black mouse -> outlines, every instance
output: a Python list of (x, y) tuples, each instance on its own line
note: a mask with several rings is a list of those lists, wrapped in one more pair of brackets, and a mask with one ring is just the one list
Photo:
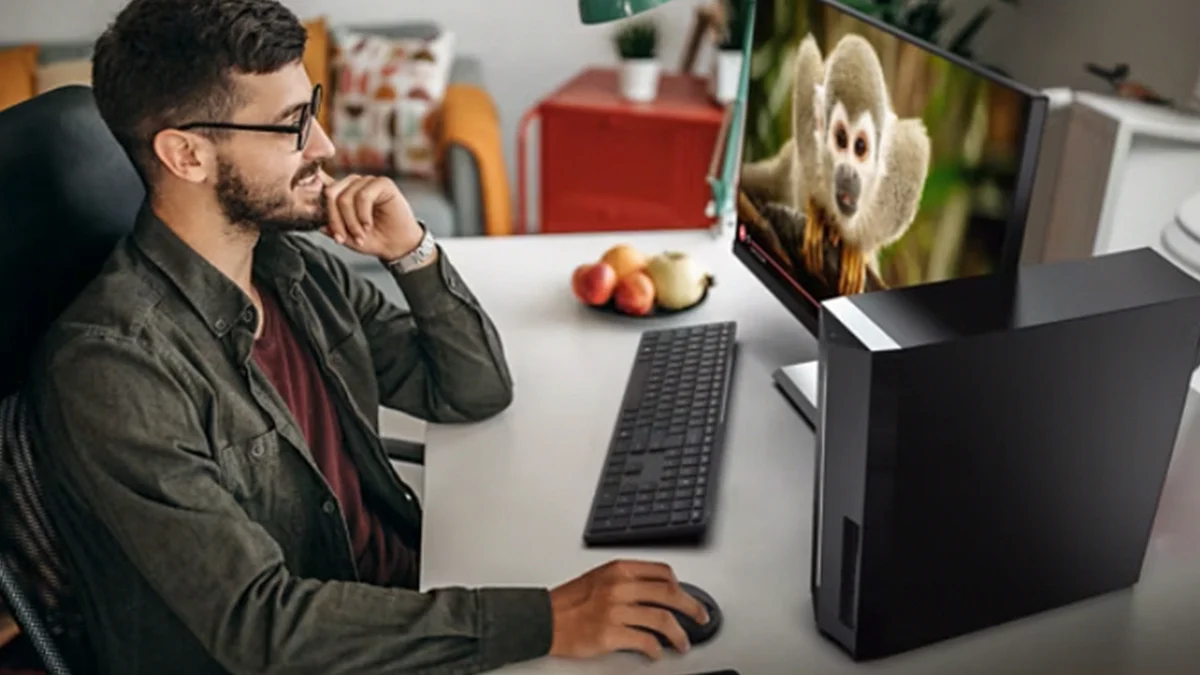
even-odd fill
[[(671, 608), (666, 608), (675, 616), (692, 646), (700, 645), (712, 639), (720, 628), (722, 620), (721, 610), (716, 602), (708, 593), (696, 586), (685, 582), (680, 582), (681, 589), (701, 603), (708, 613), (709, 621), (704, 624), (699, 624), (689, 616)], [(672, 648), (671, 644), (665, 636), (655, 631), (639, 627), (653, 634), (664, 648)]]

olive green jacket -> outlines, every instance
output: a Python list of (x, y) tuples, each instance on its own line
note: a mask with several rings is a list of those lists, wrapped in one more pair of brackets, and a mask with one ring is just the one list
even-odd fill
[[(474, 673), (548, 653), (552, 626), (547, 589), (521, 588), (413, 590), (359, 583), (342, 514), (288, 409), (250, 357), (257, 317), (249, 298), (144, 207), (133, 233), (121, 241), (101, 272), (51, 329), (34, 369), (32, 396), (50, 508), (73, 570), (87, 630), (101, 672), (116, 675)], [(447, 258), (407, 274), (393, 274), (410, 307), (403, 311), (325, 250), (296, 235), (263, 235), (256, 249), (253, 270), (256, 281), (275, 290), (287, 315), (314, 352), (339, 412), (347, 449), (358, 467), (367, 497), (414, 551), (420, 551), (420, 505), (389, 465), (376, 430), (380, 404), (435, 422), (469, 422), (498, 414), (510, 404), (513, 388), (497, 330)]]

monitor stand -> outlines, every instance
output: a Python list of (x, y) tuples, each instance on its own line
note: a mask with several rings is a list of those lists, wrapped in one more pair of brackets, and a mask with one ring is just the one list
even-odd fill
[(815, 428), (817, 417), (817, 401), (818, 361), (814, 360), (780, 367), (774, 371), (773, 376), (775, 383), (811, 426)]

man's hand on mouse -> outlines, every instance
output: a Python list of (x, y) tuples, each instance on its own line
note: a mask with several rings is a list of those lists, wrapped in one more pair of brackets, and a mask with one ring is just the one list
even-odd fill
[(325, 187), (324, 193), (330, 222), (321, 231), (343, 246), (360, 253), (377, 257), (386, 262), (402, 257), (417, 247), (423, 235), (423, 230), (417, 221), (409, 204), (392, 179), (382, 176), (366, 176), (351, 174), (336, 180), (320, 169), (319, 174)]
[[(673, 614), (663, 607), (671, 607), (693, 618), (697, 623), (706, 624), (709, 618), (703, 605), (681, 589), (670, 567), (661, 563), (621, 560), (607, 563), (551, 590), (550, 597), (553, 619), (553, 635), (550, 655), (573, 658), (589, 658), (613, 652), (630, 650), (640, 652), (653, 659), (661, 658), (664, 649), (654, 635), (634, 627), (639, 626), (664, 635), (679, 653), (686, 652), (689, 646), (687, 637)], [(645, 606), (648, 602), (662, 607)]]

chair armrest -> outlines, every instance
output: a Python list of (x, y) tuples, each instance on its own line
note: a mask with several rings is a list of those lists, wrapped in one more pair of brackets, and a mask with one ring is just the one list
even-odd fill
[(425, 449), (423, 443), (393, 438), (383, 438), (382, 441), (386, 455), (392, 460), (423, 466)]

